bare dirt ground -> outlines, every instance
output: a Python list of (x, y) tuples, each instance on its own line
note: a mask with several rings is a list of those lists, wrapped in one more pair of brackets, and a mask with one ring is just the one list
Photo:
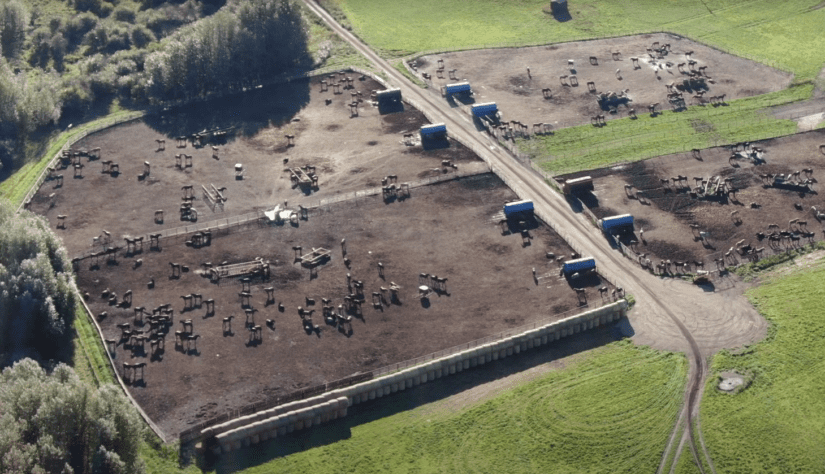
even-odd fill
[[(822, 154), (818, 147), (825, 143), (825, 130), (805, 133), (753, 143), (764, 150), (764, 164), (755, 164), (746, 160), (737, 160), (735, 168), (729, 164), (730, 148), (721, 147), (702, 150), (700, 161), (688, 153), (665, 156), (636, 163), (567, 176), (590, 175), (594, 177), (595, 191), (589, 196), (583, 196), (584, 203), (599, 217), (628, 213), (634, 216), (636, 227), (635, 239), (641, 242), (639, 230), (644, 229), (644, 242), (638, 245), (639, 252), (648, 254), (650, 258), (686, 261), (700, 260), (713, 270), (713, 257), (719, 258), (740, 240), (765, 250), (763, 257), (779, 251), (771, 249), (768, 240), (757, 238), (757, 232), (768, 233), (768, 225), (775, 223), (782, 230), (789, 229), (789, 220), (796, 219), (807, 222), (807, 230), (819, 234), (823, 227), (810, 209), (815, 206), (822, 212), (825, 201), (818, 184), (806, 191), (804, 187), (773, 187), (764, 185), (760, 174), (786, 174), (806, 168), (812, 169), (814, 178), (821, 175)], [(695, 185), (694, 177), (720, 176), (733, 179), (733, 186), (739, 190), (735, 195), (714, 199), (695, 199), (684, 189), (674, 189), (672, 183), (664, 187), (661, 180), (680, 175), (687, 176), (690, 187)], [(639, 199), (628, 197), (624, 187), (627, 183), (642, 191), (652, 205), (643, 205)], [(691, 223), (710, 233), (710, 245), (704, 245), (690, 229)], [(730, 215), (737, 210), (740, 222)], [(732, 264), (744, 260), (739, 257), (727, 263)], [(798, 243), (806, 243), (809, 239), (803, 238)]]
[[(596, 94), (610, 91), (618, 93), (625, 90), (632, 101), (630, 105), (639, 113), (647, 111), (648, 105), (655, 103), (669, 109), (666, 84), (673, 82), (679, 84), (689, 76), (680, 72), (676, 65), (686, 61), (685, 52), (694, 51), (690, 59), (697, 61), (696, 68), (707, 67), (705, 71), (715, 83), (706, 82), (705, 97), (725, 95), (725, 101), (782, 90), (790, 84), (792, 75), (755, 62), (727, 54), (684, 38), (667, 34), (650, 34), (637, 36), (584, 41), (529, 48), (478, 50), (430, 55), (417, 58), (418, 72), (430, 73), (435, 94), (445, 84), (457, 82), (448, 77), (449, 70), (456, 69), (456, 79), (469, 81), (475, 94), (473, 98), (476, 103), (496, 102), (505, 120), (517, 120), (529, 124), (544, 122), (559, 128), (590, 122), (590, 117), (600, 113), (612, 118), (597, 102)], [(671, 43), (671, 52), (662, 59), (651, 59), (647, 52), (654, 42)], [(560, 75), (576, 75), (579, 87), (561, 85)], [(683, 92), (688, 106), (699, 102), (692, 98), (696, 91), (692, 88)], [(437, 77), (438, 58), (444, 60), (443, 80)], [(613, 117), (626, 117), (628, 106), (621, 106)], [(552, 97), (545, 100), (542, 91), (545, 87), (552, 89)], [(639, 57), (639, 68), (635, 70), (630, 57)], [(613, 61), (612, 52), (621, 52), (621, 60)], [(591, 80), (595, 85), (595, 92), (590, 92), (587, 85)], [(590, 63), (590, 56), (597, 57), (597, 66)], [(570, 58), (575, 62), (572, 68), (567, 65)], [(622, 79), (616, 77), (617, 68)]]
[[(379, 185), (383, 176), (396, 174), (400, 183), (439, 174), (442, 159), (458, 163), (459, 171), (488, 168), (470, 151), (453, 140), (440, 142), (439, 147), (424, 150), (421, 145), (404, 146), (403, 133), (414, 133), (427, 122), (422, 113), (406, 105), (389, 114), (369, 102), (370, 91), (384, 88), (370, 79), (360, 80), (353, 74), (355, 87), (340, 94), (320, 91), (319, 78), (279, 85), (228, 98), (187, 107), (94, 134), (76, 144), (75, 149), (101, 148), (102, 159), (119, 163), (120, 175), (103, 174), (101, 161), (83, 158), (82, 178), (74, 178), (72, 169), (57, 171), (64, 176), (62, 188), (54, 181), (47, 181), (33, 200), (30, 210), (43, 215), (55, 226), (57, 214), (67, 215), (65, 231), (61, 231), (70, 256), (89, 250), (92, 240), (105, 229), (112, 233), (116, 244), (123, 245), (122, 235), (139, 235), (188, 224), (179, 214), (183, 186), (194, 185), (199, 222), (207, 221), (266, 208), (288, 201), (293, 209), (297, 204), (314, 205), (322, 199)], [(214, 159), (211, 145), (195, 148), (190, 141), (186, 148), (177, 148), (175, 138), (204, 130), (235, 127), (234, 135), (230, 134), (226, 143), (218, 143), (218, 159)], [(293, 187), (285, 168), (315, 164), (319, 177), (319, 190), (304, 190)], [(203, 199), (201, 185), (208, 187), (225, 187), (226, 203), (214, 213)], [(356, 117), (350, 117), (351, 91), (361, 91), (365, 98)], [(192, 166), (182, 171), (175, 167), (175, 154), (192, 154)], [(246, 171), (243, 180), (235, 179), (235, 163), (242, 163)], [(144, 161), (150, 162), (151, 174), (141, 181), (136, 176), (144, 171)], [(164, 210), (163, 224), (154, 223), (154, 211)], [(166, 139), (165, 150), (156, 152), (158, 139)], [(287, 146), (286, 134), (294, 135), (295, 146)], [(55, 192), (55, 206), (49, 207), (48, 195)]]
[[(363, 198), (330, 206), (294, 226), (254, 225), (228, 233), (216, 233), (210, 246), (192, 249), (179, 240), (165, 242), (160, 250), (119, 256), (117, 264), (102, 263), (94, 270), (84, 263), (77, 274), (80, 288), (91, 293), (88, 302), (94, 314), (109, 313), (101, 322), (107, 338), (118, 339), (121, 331), (115, 325), (128, 322), (135, 326), (133, 306), (151, 308), (170, 302), (175, 310), (174, 324), (166, 338), (165, 351), (117, 343), (116, 361), (149, 363), (142, 378), (130, 387), (135, 398), (164, 431), (174, 435), (194, 423), (247, 404), (444, 349), (549, 317), (560, 312), (582, 309), (569, 283), (558, 276), (558, 265), (544, 254), (569, 255), (572, 251), (556, 233), (534, 221), (525, 222), (532, 239), (524, 246), (520, 232), (503, 235), (498, 225), (502, 203), (516, 197), (496, 176), (486, 174), (413, 190), (411, 198), (387, 204), (378, 197)], [(263, 326), (262, 339), (256, 342), (245, 326), (245, 315), (239, 298), (240, 282), (227, 279), (216, 285), (196, 273), (202, 262), (245, 262), (260, 256), (273, 262), (271, 281), (253, 281), (251, 302), (255, 324)], [(348, 293), (346, 274), (364, 282), (363, 315), (353, 320), (351, 336), (323, 322), (321, 298), (330, 298), (336, 307)], [(332, 250), (332, 259), (319, 267), (315, 277), (293, 259), (296, 244), (306, 249), (322, 247)], [(447, 291), (419, 301), (417, 288), (422, 271), (448, 278)], [(372, 293), (394, 282), (401, 286), (400, 303), (384, 304), (380, 310), (371, 307)], [(208, 314), (205, 306), (185, 311), (181, 295), (197, 293), (215, 301), (215, 314)], [(174, 330), (182, 330), (181, 319), (193, 319), (193, 333), (202, 336), (194, 343), (176, 344)], [(133, 304), (122, 307), (112, 306), (100, 295), (106, 287), (121, 295), (133, 289)], [(597, 287), (609, 284), (596, 277), (585, 282), (591, 306), (601, 304)], [(315, 311), (311, 318), (321, 332), (305, 331), (297, 311), (298, 305)], [(191, 267), (178, 279), (170, 279), (170, 260)], [(346, 237), (349, 268), (343, 262), (340, 240)], [(223, 332), (223, 318), (233, 314), (232, 332)], [(275, 287), (275, 302), (268, 304), (264, 287)], [(379, 278), (377, 262), (384, 264), (385, 276)], [(152, 290), (146, 286), (151, 277), (157, 282)], [(537, 268), (538, 283), (533, 279), (532, 268)], [(317, 301), (308, 306), (306, 296)], [(264, 322), (274, 320), (274, 330)]]

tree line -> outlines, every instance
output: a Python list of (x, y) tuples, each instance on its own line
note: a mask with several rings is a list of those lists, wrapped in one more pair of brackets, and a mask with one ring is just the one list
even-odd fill
[(17, 216), (9, 203), (0, 203), (0, 366), (23, 357), (31, 357), (41, 360), (70, 360), (72, 348), (72, 323), (76, 305), (76, 290), (70, 261), (59, 239), (50, 229), (45, 220), (26, 211)]
[(37, 130), (47, 130), (66, 115), (82, 120), (85, 114), (115, 99), (135, 108), (162, 106), (238, 91), (296, 69), (309, 69), (313, 66), (307, 43), (307, 26), (296, 0), (228, 0), (172, 0), (162, 3), (155, 0), (143, 0), (137, 9), (134, 3), (110, 3), (103, 0), (68, 0), (77, 13), (72, 15), (47, 17), (22, 0), (0, 0), (0, 166), (19, 166), (27, 139)]
[(211, 17), (182, 29), (168, 40), (162, 50), (147, 56), (145, 67), (147, 78), (146, 99), (154, 104), (201, 98), (217, 93), (232, 92), (247, 86), (262, 83), (269, 77), (279, 75), (294, 69), (311, 67), (311, 60), (307, 47), (306, 28), (299, 8), (291, 2), (275, 0), (255, 0), (248, 2), (229, 5)]
[[(7, 202), (0, 199), (0, 367), (6, 367), (0, 374), (0, 472), (81, 474), (86, 473), (132, 474), (145, 471), (138, 452), (145, 429), (135, 409), (117, 387), (110, 385), (94, 388), (84, 384), (66, 363), (72, 360), (72, 326), (77, 302), (76, 289), (69, 259), (59, 240), (43, 218), (25, 211), (20, 214)], [(51, 367), (50, 373), (40, 365)]]

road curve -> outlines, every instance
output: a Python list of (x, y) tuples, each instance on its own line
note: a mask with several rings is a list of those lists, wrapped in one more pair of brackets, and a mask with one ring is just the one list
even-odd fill
[[(553, 226), (560, 229), (571, 243), (596, 259), (600, 272), (623, 287), (636, 298), (637, 303), (630, 319), (635, 342), (661, 349), (686, 352), (689, 362), (689, 375), (685, 393), (686, 436), (694, 456), (705, 456), (694, 444), (693, 419), (698, 413), (698, 403), (707, 373), (706, 357), (719, 349), (738, 346), (764, 337), (767, 324), (735, 289), (719, 292), (706, 293), (697, 287), (679, 280), (657, 278), (631, 263), (612, 248), (603, 235), (581, 216), (572, 211), (562, 196), (551, 190), (539, 175), (520, 164), (496, 143), (476, 130), (467, 116), (456, 114), (442, 98), (431, 91), (423, 91), (338, 23), (324, 10), (310, 0), (303, 0), (307, 7), (322, 19), (340, 36), (365, 56), (401, 90), (404, 97), (413, 98), (430, 118), (447, 124), (450, 135), (474, 147), (477, 153), (525, 199), (531, 199), (541, 215), (549, 217)], [(674, 431), (682, 425), (677, 421)]]

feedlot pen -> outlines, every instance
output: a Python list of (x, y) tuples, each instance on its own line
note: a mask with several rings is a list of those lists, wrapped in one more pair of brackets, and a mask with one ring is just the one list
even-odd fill
[[(718, 147), (702, 150), (698, 156), (690, 152), (664, 156), (640, 162), (567, 175), (561, 178), (568, 179), (588, 175), (594, 177), (595, 191), (577, 195), (597, 218), (629, 213), (635, 218), (635, 234), (623, 236), (625, 245), (632, 239), (637, 241), (636, 252), (646, 254), (655, 263), (665, 260), (688, 262), (702, 261), (706, 270), (718, 270), (714, 259), (723, 259), (726, 267), (750, 261), (739, 249), (745, 246), (762, 250), (759, 259), (821, 239), (825, 220), (825, 195), (816, 179), (822, 179), (825, 159), (825, 131), (819, 130), (751, 143), (746, 154), (756, 149), (761, 150), (758, 161), (742, 158), (743, 145), (738, 145), (739, 157), (730, 159), (735, 147)], [(734, 192), (711, 198), (692, 197), (691, 191), (703, 181), (728, 179)], [(776, 175), (791, 176), (798, 171), (798, 178), (781, 182), (775, 179)], [(774, 231), (781, 234), (779, 240), (772, 240), (769, 235)], [(706, 239), (701, 239), (698, 232), (706, 232)], [(693, 263), (688, 270), (696, 270)], [(809, 184), (800, 184), (812, 178)]]
[[(296, 212), (301, 204), (306, 206), (381, 185), (382, 178), (395, 174), (398, 184), (452, 174), (489, 171), (488, 167), (467, 148), (450, 139), (438, 141), (433, 148), (425, 149), (418, 143), (406, 146), (403, 134), (414, 133), (428, 123), (422, 113), (405, 103), (384, 111), (369, 101), (370, 91), (384, 89), (379, 83), (355, 74), (340, 74), (336, 77), (353, 77), (353, 88), (334, 93), (331, 88), (321, 93), (320, 78), (281, 84), (206, 103), (192, 105), (92, 134), (74, 145), (75, 150), (100, 148), (100, 159), (81, 158), (77, 179), (73, 167), (54, 171), (64, 178), (45, 181), (27, 208), (46, 217), (55, 228), (60, 214), (66, 216), (59, 230), (71, 257), (89, 252), (93, 239), (108, 230), (114, 246), (124, 246), (123, 237), (137, 237), (188, 225), (240, 216), (286, 203)], [(319, 187), (294, 186), (287, 169), (314, 165)], [(196, 147), (189, 138), (181, 149), (176, 138), (214, 129), (231, 130), (227, 135)], [(212, 189), (213, 184), (227, 200), (214, 207), (201, 190)], [(183, 217), (179, 210), (187, 193), (195, 198), (190, 202), (198, 217)], [(352, 92), (361, 92), (364, 99), (354, 117), (349, 106)], [(104, 172), (108, 162), (118, 163), (119, 173)], [(191, 155), (178, 167), (175, 155)], [(243, 176), (236, 179), (235, 164), (242, 164)], [(456, 165), (457, 169), (441, 166), (444, 159)], [(146, 161), (150, 163), (150, 174), (143, 176)]]
[[(447, 84), (468, 80), (474, 93), (473, 98), (461, 97), (455, 99), (466, 104), (495, 102), (505, 121), (516, 120), (530, 126), (535, 123), (548, 124), (557, 129), (591, 122), (591, 117), (602, 114), (608, 119), (626, 117), (630, 108), (634, 108), (637, 114), (648, 113), (648, 106), (657, 102), (657, 111), (671, 109), (667, 84), (673, 83), (687, 106), (712, 102), (710, 98), (723, 96), (722, 102), (782, 90), (789, 86), (793, 78), (790, 74), (759, 63), (725, 53), (691, 40), (670, 34), (658, 33), (533, 47), (474, 50), (427, 55), (412, 60), (419, 74), (429, 74), (434, 93)], [(657, 44), (659, 48), (670, 43), (670, 50), (660, 58), (656, 52), (647, 50)], [(611, 92), (617, 95), (600, 105), (598, 95)], [(684, 80), (696, 79), (698, 87), (684, 87)], [(439, 79), (438, 69), (441, 64), (443, 68)], [(693, 98), (702, 92), (703, 98)]]
[[(298, 226), (252, 225), (233, 233), (213, 235), (211, 245), (193, 249), (178, 241), (166, 243), (160, 251), (145, 251), (93, 269), (83, 266), (78, 275), (80, 290), (89, 292), (88, 304), (95, 315), (108, 312), (100, 322), (107, 339), (118, 340), (114, 349), (116, 363), (148, 362), (143, 374), (129, 389), (150, 417), (167, 433), (179, 433), (190, 425), (244, 405), (410, 359), (573, 310), (585, 309), (569, 282), (559, 276), (559, 265), (545, 254), (568, 255), (573, 251), (557, 234), (539, 222), (528, 219), (522, 224), (530, 239), (525, 241), (520, 231), (503, 233), (499, 223), (502, 202), (517, 198), (496, 176), (486, 174), (415, 189), (410, 198), (387, 204), (379, 197), (336, 204), (299, 222)], [(119, 323), (148, 331), (149, 324), (135, 324), (134, 307), (154, 308), (169, 302), (175, 314), (163, 349), (123, 343)], [(200, 272), (204, 262), (248, 262), (262, 256), (271, 263), (271, 279), (251, 278), (246, 287), (240, 279), (224, 279), (217, 285)], [(350, 292), (347, 274), (353, 286), (362, 281), (364, 297), (360, 312), (341, 331), (323, 318), (324, 297), (336, 308)], [(603, 304), (598, 288), (610, 285), (596, 275), (575, 285), (584, 287), (591, 308)], [(315, 248), (331, 249), (330, 258), (309, 270), (295, 256)], [(428, 298), (420, 299), (421, 272), (447, 279), (443, 291), (428, 291)], [(101, 294), (106, 288), (120, 295), (132, 289), (132, 304), (113, 306)], [(184, 319), (192, 319), (191, 333), (201, 337), (197, 340), (176, 342), (175, 331), (184, 330)], [(400, 287), (396, 302), (386, 293), (373, 306), (373, 294), (393, 285)], [(195, 293), (214, 301), (214, 308), (181, 298)], [(169, 261), (190, 267), (173, 279)], [(261, 326), (260, 332), (248, 331), (247, 324)], [(340, 240), (346, 239), (346, 262)], [(302, 319), (298, 307), (307, 312)], [(272, 288), (272, 300), (265, 289)]]

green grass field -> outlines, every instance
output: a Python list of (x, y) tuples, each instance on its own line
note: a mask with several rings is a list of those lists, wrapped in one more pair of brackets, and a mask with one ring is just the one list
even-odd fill
[[(705, 440), (718, 473), (745, 473), (762, 472), (785, 473), (808, 473), (825, 471), (825, 346), (825, 287), (821, 284), (825, 276), (825, 260), (808, 257), (780, 266), (760, 277), (764, 284), (749, 291), (748, 296), (758, 309), (771, 323), (767, 339), (742, 351), (722, 352), (714, 356), (701, 408), (702, 425)], [(717, 390), (718, 373), (731, 370), (751, 375), (752, 384), (738, 394), (730, 395)]]
[(278, 443), (294, 443), (297, 453), (269, 461), (273, 453), (249, 450), (244, 459), (253, 466), (245, 470), (247, 474), (270, 473), (458, 473), (483, 472), (487, 473), (654, 472), (681, 405), (688, 364), (682, 354), (661, 352), (635, 346), (629, 341), (620, 341), (588, 352), (585, 357), (577, 357), (565, 367), (489, 400), (455, 411), (437, 402), (354, 426), (348, 438), (316, 448), (301, 450), (301, 440), (285, 439)]
[(733, 101), (727, 106), (693, 106), (682, 112), (666, 111), (656, 117), (640, 113), (635, 121), (628, 118), (608, 121), (607, 127), (597, 128), (588, 124), (559, 130), (552, 135), (534, 137), (518, 141), (519, 149), (526, 153), (546, 171), (556, 174), (599, 168), (621, 162), (636, 161), (657, 156), (743, 141), (750, 141), (795, 133), (797, 127), (794, 121), (776, 119), (764, 111), (765, 107), (801, 100), (810, 96), (813, 88), (812, 84), (802, 84), (779, 92)]
[(813, 9), (821, 0), (787, 0), (780, 2), (772, 0), (641, 0), (630, 2), (623, 0), (578, 0), (570, 3), (572, 21), (558, 22), (549, 13), (550, 0), (482, 0), (466, 1), (420, 0), (413, 2), (389, 2), (378, 0), (331, 0), (345, 13), (356, 33), (386, 56), (397, 57), (429, 50), (450, 50), (502, 45), (541, 44), (599, 37), (620, 36), (642, 32), (668, 31), (684, 35), (735, 54), (764, 62), (795, 73), (800, 81), (813, 79), (825, 62), (825, 35), (821, 34), (825, 19), (825, 9)]

